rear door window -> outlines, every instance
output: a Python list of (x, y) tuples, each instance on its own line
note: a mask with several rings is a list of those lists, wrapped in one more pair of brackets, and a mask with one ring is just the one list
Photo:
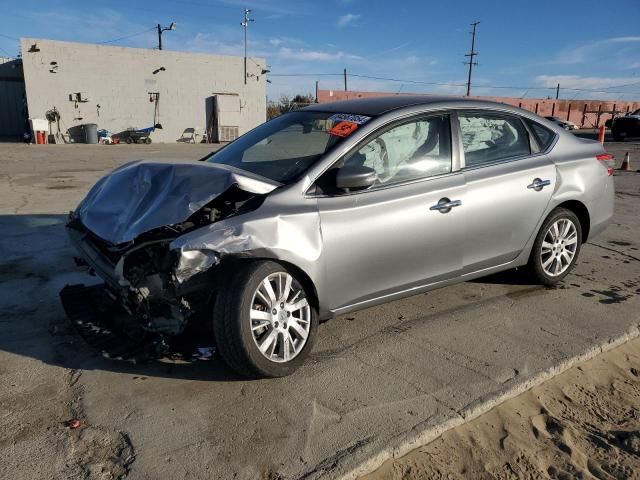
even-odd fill
[(520, 119), (514, 116), (491, 112), (458, 112), (460, 130), (462, 135), (466, 166), (472, 167), (512, 158), (529, 155), (531, 152), (528, 132)]
[(553, 142), (555, 137), (555, 133), (543, 126), (532, 120), (526, 119), (526, 121), (536, 140), (539, 146), (541, 151), (547, 150)]

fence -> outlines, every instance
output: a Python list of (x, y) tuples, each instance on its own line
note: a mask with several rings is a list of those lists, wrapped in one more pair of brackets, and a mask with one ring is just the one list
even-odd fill
[[(495, 101), (519, 107), (536, 113), (542, 116), (555, 116), (563, 120), (571, 121), (582, 128), (597, 128), (615, 115), (622, 115), (640, 109), (640, 102), (611, 101), (599, 100), (527, 99), (510, 97), (469, 97), (471, 98)], [(318, 102), (322, 103), (350, 99), (395, 95), (395, 93), (351, 91), (329, 90), (318, 90)]]

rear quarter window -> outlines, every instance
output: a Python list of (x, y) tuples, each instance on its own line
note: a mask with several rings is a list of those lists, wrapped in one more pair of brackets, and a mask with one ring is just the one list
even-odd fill
[(541, 150), (544, 151), (550, 147), (554, 140), (555, 136), (554, 132), (532, 120), (526, 119), (525, 120), (533, 134)]

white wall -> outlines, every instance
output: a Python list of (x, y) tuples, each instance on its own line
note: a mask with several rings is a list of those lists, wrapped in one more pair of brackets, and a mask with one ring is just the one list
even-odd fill
[[(45, 112), (55, 106), (60, 113), (63, 131), (72, 126), (87, 123), (95, 123), (113, 133), (119, 132), (129, 127), (141, 128), (153, 126), (154, 104), (150, 102), (148, 92), (160, 92), (160, 119), (163, 129), (155, 131), (151, 136), (154, 142), (175, 142), (186, 128), (206, 128), (206, 99), (216, 93), (235, 93), (240, 104), (239, 125), (241, 134), (266, 120), (266, 79), (259, 71), (266, 63), (264, 59), (256, 59), (256, 63), (248, 62), (247, 73), (259, 76), (249, 78), (245, 86), (243, 79), (244, 74), (243, 57), (237, 57), (63, 42), (29, 38), (22, 38), (21, 42), (26, 90), (30, 118), (44, 118)], [(79, 91), (89, 101), (75, 105), (68, 95)], [(166, 69), (153, 74), (160, 66)]]

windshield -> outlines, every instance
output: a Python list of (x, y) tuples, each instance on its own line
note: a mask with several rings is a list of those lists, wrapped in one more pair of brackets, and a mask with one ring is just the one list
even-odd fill
[(288, 113), (269, 121), (245, 134), (206, 160), (208, 162), (229, 165), (283, 183), (287, 183), (297, 178), (326, 153), (370, 118), (365, 116), (311, 111), (298, 111)]

